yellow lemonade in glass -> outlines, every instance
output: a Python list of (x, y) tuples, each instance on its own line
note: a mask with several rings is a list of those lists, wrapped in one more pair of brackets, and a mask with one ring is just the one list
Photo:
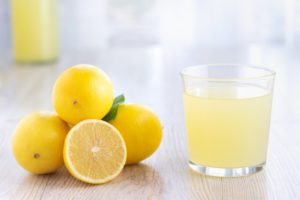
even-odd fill
[(12, 7), (12, 18), (13, 38), (15, 59), (20, 62), (44, 62), (51, 61), (56, 59), (58, 54), (57, 21), (57, 10), (56, 0), (12, 0), (11, 9)]
[(238, 168), (252, 166), (263, 165), (266, 160), (267, 149), (272, 96), (271, 92), (257, 86), (244, 84), (229, 84), (216, 85), (212, 84), (200, 87), (185, 88), (184, 99), (185, 119), (188, 143), (189, 159), (193, 164), (198, 164), (209, 167), (220, 168)]

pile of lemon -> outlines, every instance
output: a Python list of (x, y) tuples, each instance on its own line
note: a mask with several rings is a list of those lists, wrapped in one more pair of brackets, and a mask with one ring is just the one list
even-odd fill
[(44, 174), (51, 173), (57, 170), (64, 164), (70, 173), (76, 178), (85, 182), (95, 184), (104, 183), (111, 180), (120, 174), (125, 164), (135, 164), (145, 159), (155, 152), (160, 144), (162, 137), (162, 126), (157, 116), (149, 109), (144, 106), (136, 104), (125, 104), (123, 95), (114, 98), (114, 92), (112, 84), (108, 76), (100, 69), (91, 65), (82, 64), (71, 67), (66, 70), (59, 76), (54, 85), (52, 100), (56, 113), (44, 111), (34, 112), (24, 117), (18, 124), (13, 135), (13, 152), (16, 160), (23, 168), (32, 173), (37, 174)]

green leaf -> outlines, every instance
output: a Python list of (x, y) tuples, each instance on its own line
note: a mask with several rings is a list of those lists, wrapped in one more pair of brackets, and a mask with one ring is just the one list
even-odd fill
[(123, 103), (125, 102), (125, 96), (122, 94), (116, 97), (115, 98), (113, 104), (113, 105)]
[(118, 110), (119, 104), (124, 103), (125, 101), (125, 96), (122, 94), (116, 97), (115, 98), (112, 106), (110, 110), (102, 120), (109, 122), (110, 121), (116, 118)]

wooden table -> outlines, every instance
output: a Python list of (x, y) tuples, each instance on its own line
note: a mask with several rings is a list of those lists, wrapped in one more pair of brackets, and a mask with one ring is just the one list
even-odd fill
[[(41, 66), (24, 66), (11, 63), (7, 63), (0, 66), (0, 79), (1, 83), (0, 100), (1, 137), (6, 136), (0, 151), (0, 199), (150, 199), (279, 199), (300, 199), (300, 58), (296, 51), (291, 50), (280, 47), (259, 47), (219, 49), (193, 48), (171, 48), (159, 46), (125, 48), (121, 47), (108, 48), (104, 51), (80, 52), (63, 55), (58, 63)], [(11, 134), (18, 120), (27, 113), (36, 110), (52, 110), (51, 99), (52, 84), (59, 73), (66, 68), (79, 63), (90, 63), (100, 67), (108, 73), (112, 80), (117, 94), (124, 93), (128, 102), (138, 102), (150, 106), (160, 117), (164, 127), (163, 141), (157, 152), (150, 158), (138, 165), (126, 167), (119, 177), (107, 184), (94, 186), (80, 182), (70, 176), (64, 167), (55, 174), (39, 176), (31, 175), (18, 166), (12, 155), (11, 148)], [(237, 178), (217, 178), (200, 175), (191, 171), (187, 164), (187, 154), (183, 115), (181, 82), (179, 74), (181, 68), (196, 63), (242, 63), (266, 66), (277, 71), (267, 166), (262, 172), (247, 177)]]

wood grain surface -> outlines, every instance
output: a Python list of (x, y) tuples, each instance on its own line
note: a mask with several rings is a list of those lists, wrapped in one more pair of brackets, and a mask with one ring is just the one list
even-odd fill
[[(250, 48), (224, 49), (186, 48), (186, 49), (152, 46), (125, 48), (118, 47), (107, 49), (106, 51), (78, 52), (71, 55), (62, 55), (58, 63), (46, 65), (20, 65), (8, 62), (0, 66), (0, 129), (0, 142), (2, 141), (0, 149), (0, 199), (26, 199), (30, 200), (41, 199), (156, 199), (260, 199), (276, 199), (281, 200), (300, 199), (300, 62), (300, 58), (295, 51), (279, 47), (262, 47), (257, 51), (253, 52)], [(31, 175), (18, 166), (12, 155), (11, 148), (11, 135), (18, 120), (27, 113), (36, 110), (52, 110), (51, 97), (52, 84), (59, 73), (69, 66), (80, 63), (87, 63), (97, 65), (108, 73), (112, 80), (117, 94), (124, 93), (128, 102), (137, 102), (145, 104), (152, 108), (160, 117), (164, 127), (163, 141), (157, 152), (151, 157), (138, 165), (125, 167), (120, 176), (107, 184), (95, 186), (83, 183), (75, 179), (63, 168), (54, 174), (41, 176)], [(182, 101), (182, 90), (179, 72), (183, 67), (199, 63), (244, 63), (265, 66), (277, 71), (267, 165), (262, 172), (247, 177), (237, 178), (217, 178), (204, 176), (191, 171), (187, 164), (188, 159), (187, 154)]]

